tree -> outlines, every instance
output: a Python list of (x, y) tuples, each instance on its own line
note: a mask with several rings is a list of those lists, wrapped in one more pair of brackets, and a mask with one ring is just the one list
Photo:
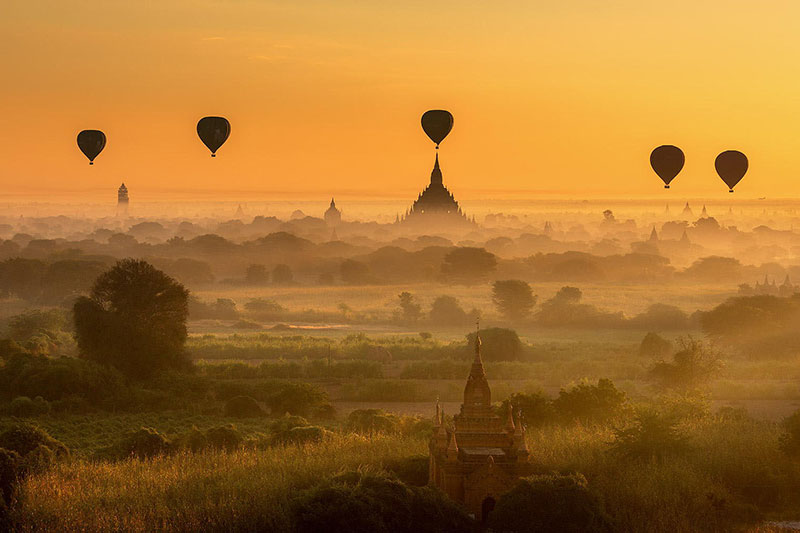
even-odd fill
[(488, 523), (493, 531), (513, 531), (519, 533), (548, 532), (553, 531), (582, 533), (611, 531), (609, 521), (597, 499), (589, 491), (587, 479), (581, 474), (562, 475), (546, 474), (522, 478), (513, 489), (500, 497), (493, 511), (489, 514)]
[(399, 294), (400, 306), (403, 320), (410, 323), (415, 323), (421, 318), (422, 314), (421, 305), (416, 302), (412, 294), (405, 291)]
[(497, 261), (496, 256), (482, 248), (468, 247), (458, 247), (449, 252), (444, 258), (441, 268), (441, 272), (446, 280), (457, 283), (472, 284), (479, 282), (496, 269), (497, 265)]
[(645, 336), (642, 341), (639, 348), (639, 356), (656, 357), (665, 357), (672, 349), (672, 343), (668, 340), (653, 332), (649, 332)]
[(272, 274), (272, 280), (274, 284), (281, 285), (287, 285), (293, 283), (293, 274), (291, 269), (288, 265), (284, 264), (279, 264), (274, 267)]
[(351, 285), (367, 284), (373, 281), (369, 266), (363, 262), (347, 259), (340, 264), (340, 273), (342, 281), (346, 284)]
[(645, 409), (636, 414), (633, 424), (628, 427), (615, 429), (615, 441), (610, 449), (614, 452), (630, 459), (661, 459), (666, 456), (684, 451), (688, 448), (687, 438), (680, 432), (678, 425), (679, 419), (671, 413), (662, 413), (652, 409)]
[(531, 312), (537, 301), (537, 296), (533, 295), (530, 285), (526, 282), (521, 280), (504, 280), (493, 283), (493, 301), (500, 313), (510, 320), (520, 320), (526, 318)]
[[(486, 328), (479, 331), (482, 344), (481, 348), (482, 358), (486, 361), (513, 361), (521, 359), (523, 354), (523, 345), (518, 335), (515, 330), (504, 328)], [(467, 335), (467, 342), (470, 349), (474, 346), (476, 333), (473, 332)]]
[(568, 389), (561, 389), (558, 397), (552, 402), (557, 415), (567, 421), (579, 421), (584, 424), (599, 423), (606, 423), (621, 413), (626, 403), (626, 394), (615, 387), (612, 381), (608, 379), (599, 379), (597, 385), (586, 382), (579, 383)]
[(695, 391), (702, 385), (711, 379), (722, 367), (720, 354), (709, 345), (690, 336), (679, 340), (680, 350), (674, 354), (671, 362), (660, 360), (649, 371), (649, 378), (662, 388), (676, 390), (683, 393), (689, 393)]
[(184, 348), (187, 336), (186, 321), (188, 313), (188, 291), (179, 283), (145, 261), (125, 259), (97, 278), (89, 296), (78, 298), (73, 308), (77, 343), (82, 357), (113, 366), (129, 376), (139, 378), (147, 377), (167, 368), (183, 369), (189, 364)]
[(37, 335), (44, 334), (55, 338), (59, 332), (66, 326), (67, 318), (64, 311), (57, 309), (51, 309), (49, 310), (35, 310), (11, 317), (9, 320), (8, 329), (10, 338), (15, 341), (23, 342)]
[(316, 486), (302, 492), (292, 501), (293, 531), (300, 533), (325, 531), (334, 532), (453, 533), (473, 531), (472, 522), (462, 508), (439, 491), (429, 487), (408, 486), (393, 477), (368, 473), (359, 470), (342, 473), (321, 482)]
[(264, 285), (269, 283), (269, 274), (265, 265), (257, 264), (252, 264), (247, 267), (245, 274), (245, 283), (249, 285)]
[(434, 324), (441, 325), (457, 325), (461, 326), (466, 325), (469, 321), (467, 314), (460, 305), (457, 299), (451, 296), (444, 295), (436, 298), (433, 303), (430, 313), (430, 319)]

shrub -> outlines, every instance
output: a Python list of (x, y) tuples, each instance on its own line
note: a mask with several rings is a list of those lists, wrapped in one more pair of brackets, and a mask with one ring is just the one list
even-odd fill
[(314, 418), (320, 420), (334, 420), (336, 417), (337, 411), (334, 405), (330, 403), (325, 403), (318, 406), (312, 410), (311, 415)]
[(797, 410), (788, 417), (783, 420), (782, 424), (783, 428), (783, 432), (780, 437), (779, 444), (781, 450), (790, 457), (800, 457), (800, 410)]
[(650, 332), (646, 334), (641, 343), (638, 352), (640, 356), (651, 357), (657, 357), (662, 358), (668, 355), (672, 350), (672, 343), (654, 332)]
[(328, 402), (327, 393), (318, 387), (308, 383), (287, 382), (281, 386), (279, 390), (270, 395), (267, 401), (273, 415), (280, 415), (287, 413), (303, 416), (307, 416), (315, 410)]
[(168, 440), (166, 436), (151, 427), (141, 427), (140, 429), (129, 433), (118, 442), (111, 451), (111, 455), (116, 458), (123, 459), (129, 457), (134, 457), (142, 459), (146, 459), (170, 453), (173, 449), (172, 443)]
[(226, 401), (224, 411), (226, 416), (238, 418), (259, 417), (265, 415), (264, 411), (256, 400), (249, 396), (236, 396)]
[(420, 533), (451, 533), (471, 531), (472, 523), (463, 510), (438, 491), (428, 488), (408, 487), (400, 481), (383, 475), (348, 472), (332, 478), (301, 494), (293, 503), (294, 530), (300, 533), (326, 531), (331, 532)]
[(688, 447), (686, 438), (677, 428), (678, 421), (675, 416), (658, 412), (651, 409), (646, 409), (636, 414), (633, 424), (628, 427), (615, 430), (615, 441), (612, 445), (611, 451), (630, 459), (642, 459), (646, 460), (659, 459), (685, 451)]
[(51, 437), (45, 430), (33, 425), (22, 423), (13, 426), (0, 433), (0, 448), (15, 452), (24, 458), (26, 456), (40, 446), (44, 446), (50, 449), (59, 458), (69, 456), (69, 449), (61, 442)]
[(353, 411), (348, 415), (346, 425), (348, 430), (361, 433), (370, 433), (393, 432), (397, 431), (398, 427), (398, 422), (397, 417), (380, 409), (359, 409)]
[(399, 480), (408, 485), (421, 487), (427, 485), (429, 478), (429, 464), (430, 460), (427, 455), (416, 455), (388, 461), (383, 466), (389, 472), (395, 475)]
[[(21, 474), (20, 471), (21, 458), (19, 454), (11, 450), (0, 448), (0, 507), (3, 502), (10, 505), (14, 492), (16, 483)], [(2, 515), (2, 509), (0, 509), (0, 518)]]
[(516, 533), (560, 531), (581, 533), (610, 531), (609, 522), (602, 508), (594, 496), (590, 493), (586, 479), (580, 473), (570, 475), (537, 475), (522, 479), (513, 489), (499, 498), (493, 511), (489, 514), (488, 521), (491, 528), (497, 531), (512, 531)]
[(292, 428), (286, 432), (283, 442), (289, 444), (302, 444), (320, 442), (329, 436), (331, 432), (319, 426), (299, 426)]
[(49, 413), (51, 408), (50, 404), (40, 396), (38, 396), (33, 400), (26, 396), (15, 397), (6, 410), (10, 416), (19, 417), (31, 417)]
[(206, 436), (208, 445), (214, 448), (230, 451), (234, 450), (240, 446), (243, 442), (244, 438), (239, 430), (234, 425), (230, 424), (229, 425), (212, 428), (206, 431)]
[(67, 357), (52, 358), (27, 354), (20, 354), (11, 358), (0, 370), (0, 394), (8, 399), (20, 396), (34, 397), (40, 396), (49, 401), (54, 401), (70, 396), (80, 396), (90, 401), (96, 405), (112, 403), (125, 394), (127, 388), (121, 375), (113, 369), (88, 361)]
[(405, 436), (409, 436), (427, 438), (433, 433), (433, 422), (430, 417), (412, 416), (400, 416), (398, 423), (400, 433)]
[(8, 360), (15, 356), (29, 353), (20, 345), (15, 341), (10, 339), (0, 339), (0, 360)]
[(503, 401), (503, 413), (507, 413), (507, 404), (510, 402), (514, 411), (521, 413), (523, 423), (528, 426), (534, 427), (543, 425), (553, 420), (554, 414), (554, 410), (551, 400), (541, 392), (535, 392), (533, 393), (513, 393), (508, 400)]
[(556, 415), (566, 421), (579, 421), (584, 424), (601, 423), (606, 423), (621, 413), (626, 401), (625, 393), (617, 390), (612, 381), (608, 379), (600, 379), (596, 386), (586, 382), (575, 385), (569, 389), (561, 389), (558, 397), (552, 402)]
[(41, 472), (45, 470), (55, 463), (57, 459), (56, 455), (52, 449), (43, 445), (39, 445), (21, 459), (21, 470), (26, 474)]
[(193, 426), (190, 430), (178, 438), (175, 443), (179, 447), (194, 452), (200, 452), (208, 447), (208, 439), (206, 435), (195, 426)]
[(674, 354), (671, 361), (659, 361), (649, 370), (649, 378), (662, 388), (680, 391), (685, 393), (694, 391), (717, 375), (722, 367), (720, 354), (709, 345), (691, 337), (680, 339), (680, 350)]
[(306, 427), (310, 426), (308, 420), (300, 416), (290, 415), (287, 413), (282, 417), (274, 421), (270, 426), (271, 440), (273, 444), (280, 444), (288, 442), (290, 440), (289, 433), (292, 429), (299, 427)]

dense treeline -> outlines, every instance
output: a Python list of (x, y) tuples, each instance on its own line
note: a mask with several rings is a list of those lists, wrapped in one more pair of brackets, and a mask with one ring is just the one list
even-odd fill
[[(620, 249), (611, 254), (574, 243), (557, 251), (537, 246), (524, 247), (509, 256), (507, 247), (499, 246), (500, 237), (483, 242), (463, 241), (456, 243), (440, 237), (399, 238), (389, 244), (370, 240), (349, 242), (308, 239), (286, 231), (254, 233), (252, 239), (237, 240), (213, 233), (194, 235), (190, 232), (153, 240), (143, 226), (159, 224), (155, 222), (143, 222), (131, 228), (127, 233), (97, 232), (90, 238), (77, 241), (63, 239), (38, 239), (21, 234), (0, 243), (0, 290), (33, 301), (59, 302), (74, 293), (86, 289), (96, 275), (117, 258), (142, 257), (190, 287), (202, 287), (214, 283), (246, 286), (306, 284), (342, 284), (347, 285), (434, 282), (472, 284), (492, 279), (521, 278), (529, 282), (543, 281), (633, 283), (661, 282), (671, 280), (706, 283), (730, 283), (751, 282), (766, 275), (781, 278), (788, 275), (800, 278), (800, 267), (785, 267), (766, 261), (760, 266), (743, 265), (736, 258), (711, 255), (696, 257), (688, 268), (676, 268), (659, 248), (635, 247), (626, 253)], [(527, 242), (522, 235), (517, 241)]]

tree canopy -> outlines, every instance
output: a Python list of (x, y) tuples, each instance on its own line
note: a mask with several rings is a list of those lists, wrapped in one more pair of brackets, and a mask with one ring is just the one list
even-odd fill
[(186, 321), (188, 313), (188, 291), (179, 283), (145, 261), (125, 259), (97, 278), (89, 296), (78, 298), (73, 307), (77, 343), (82, 356), (88, 359), (114, 366), (128, 376), (139, 378), (146, 377), (166, 368), (181, 368), (188, 365), (184, 347), (187, 336)]

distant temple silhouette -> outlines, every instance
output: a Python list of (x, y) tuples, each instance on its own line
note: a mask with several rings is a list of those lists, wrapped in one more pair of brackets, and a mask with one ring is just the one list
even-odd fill
[(475, 339), (475, 355), (464, 391), (464, 399), (460, 413), (453, 416), (453, 426), (449, 427), (437, 400), (433, 434), (430, 439), (429, 484), (440, 489), (452, 499), (460, 503), (477, 519), (484, 521), (500, 496), (512, 489), (518, 479), (532, 473), (532, 468), (528, 460), (530, 453), (525, 440), (525, 429), (518, 415), (515, 420), (510, 403), (503, 417), (492, 408), (491, 393), (484, 369), (481, 356), (481, 340), (478, 332)]
[(404, 216), (400, 218), (400, 222), (415, 223), (423, 223), (427, 225), (431, 222), (436, 221), (446, 223), (453, 223), (461, 225), (468, 224), (474, 224), (474, 216), (471, 220), (463, 213), (453, 195), (443, 184), (443, 179), (437, 153), (429, 185), (422, 192)]
[(335, 203), (334, 198), (331, 198), (330, 207), (325, 211), (324, 216), (325, 222), (330, 226), (334, 227), (338, 225), (341, 221), (341, 211), (336, 207)]
[(739, 285), (739, 295), (744, 296), (769, 295), (775, 296), (788, 297), (800, 291), (800, 286), (792, 284), (788, 273), (781, 285), (777, 285), (776, 280), (773, 278), (771, 282), (766, 274), (765, 275), (763, 283), (756, 282), (754, 286), (747, 284), (743, 284)]
[(123, 182), (119, 188), (118, 193), (117, 214), (124, 216), (128, 214), (129, 200), (128, 190), (126, 186)]

